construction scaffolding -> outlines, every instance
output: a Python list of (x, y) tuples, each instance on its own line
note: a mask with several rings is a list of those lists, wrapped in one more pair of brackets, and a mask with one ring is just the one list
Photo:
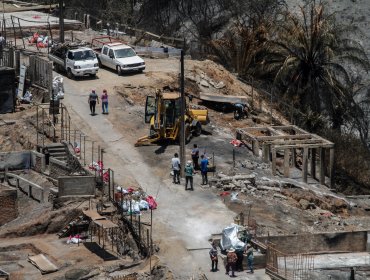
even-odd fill
[[(271, 161), (272, 175), (276, 176), (277, 164), (277, 159), (279, 152), (283, 152), (283, 175), (288, 178), (290, 175), (290, 168), (295, 166), (297, 155), (300, 154), (302, 161), (302, 174), (303, 182), (307, 183), (308, 169), (310, 166), (310, 174), (313, 179), (317, 179), (321, 184), (325, 184), (325, 175), (329, 178), (328, 184), (331, 188), (333, 184), (334, 172), (334, 143), (331, 142), (317, 135), (308, 132), (296, 126), (293, 125), (289, 126), (252, 127), (243, 129), (238, 129), (236, 133), (236, 138), (245, 144), (250, 146), (255, 156), (260, 156), (260, 146), (262, 150), (261, 156), (265, 162)], [(318, 177), (316, 171), (317, 159), (319, 163), (319, 172)]]

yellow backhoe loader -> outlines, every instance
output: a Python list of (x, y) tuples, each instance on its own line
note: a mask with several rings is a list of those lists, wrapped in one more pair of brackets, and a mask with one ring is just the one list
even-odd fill
[[(145, 110), (145, 123), (150, 123), (150, 134), (141, 138), (136, 142), (135, 146), (150, 145), (162, 140), (178, 141), (180, 133), (181, 101), (180, 93), (176, 92), (164, 92), (157, 90), (156, 92), (156, 96), (147, 96)], [(209, 122), (207, 109), (197, 105), (185, 105), (185, 133), (186, 141), (189, 142), (192, 136), (200, 136), (202, 129), (202, 125), (206, 124)]]

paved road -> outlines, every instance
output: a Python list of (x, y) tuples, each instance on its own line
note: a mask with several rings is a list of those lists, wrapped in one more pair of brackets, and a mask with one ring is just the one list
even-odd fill
[[(208, 250), (188, 251), (187, 248), (198, 248), (209, 247), (208, 240), (211, 234), (220, 232), (224, 227), (232, 222), (232, 218), (235, 214), (227, 209), (223, 203), (212, 192), (198, 188), (193, 192), (186, 191), (178, 185), (173, 185), (167, 176), (160, 176), (149, 166), (148, 161), (130, 142), (124, 130), (118, 129), (119, 125), (112, 122), (118, 117), (125, 123), (125, 117), (131, 117), (127, 111), (114, 109), (120, 107), (121, 98), (111, 93), (110, 98), (110, 115), (104, 115), (90, 116), (87, 100), (88, 94), (91, 88), (96, 88), (100, 93), (103, 88), (107, 88), (108, 92), (112, 93), (112, 87), (121, 83), (145, 83), (145, 74), (139, 75), (118, 77), (115, 73), (102, 69), (99, 74), (99, 79), (93, 80), (84, 80), (72, 81), (65, 78), (65, 98), (63, 102), (71, 113), (73, 123), (80, 129), (101, 143), (107, 150), (104, 159), (106, 167), (112, 167), (115, 171), (115, 181), (122, 184), (130, 182), (136, 182), (150, 194), (155, 195), (159, 191), (158, 199), (159, 207), (155, 212), (153, 237), (160, 247), (159, 256), (163, 262), (167, 264), (177, 277), (177, 279), (187, 279), (201, 271), (205, 272), (209, 279), (227, 279), (223, 269), (216, 273), (209, 272)], [(269, 279), (262, 271), (258, 271), (252, 278), (245, 273), (239, 275), (238, 279)], [(166, 71), (167, 67), (158, 67), (158, 61), (147, 60), (147, 69), (151, 70), (160, 68)], [(168, 67), (175, 68), (174, 64)], [(97, 112), (101, 112), (99, 106)]]

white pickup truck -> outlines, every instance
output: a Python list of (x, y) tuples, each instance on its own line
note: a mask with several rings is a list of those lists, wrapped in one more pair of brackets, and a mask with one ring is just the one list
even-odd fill
[(72, 48), (68, 46), (62, 45), (64, 46), (59, 46), (52, 49), (48, 57), (52, 62), (53, 60), (54, 68), (58, 72), (67, 72), (68, 78), (73, 79), (74, 77), (91, 76), (95, 77), (99, 69), (99, 66), (97, 58), (95, 54), (91, 48), (84, 47)]
[(143, 59), (137, 55), (135, 51), (129, 46), (123, 43), (118, 41), (114, 41), (109, 37), (100, 37), (92, 40), (92, 47), (97, 55), (100, 67), (104, 66), (112, 69), (117, 71), (118, 76), (126, 72), (142, 72), (145, 68), (145, 63)]

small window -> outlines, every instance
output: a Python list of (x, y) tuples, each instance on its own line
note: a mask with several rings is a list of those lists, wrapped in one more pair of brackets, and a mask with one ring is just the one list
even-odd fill
[(68, 59), (69, 59), (73, 60), (74, 58), (74, 56), (72, 52), (68, 52)]
[(105, 55), (107, 55), (108, 51), (108, 48), (105, 46), (104, 45), (102, 53)]
[(114, 57), (114, 54), (112, 49), (110, 49), (109, 52), (109, 57)]

